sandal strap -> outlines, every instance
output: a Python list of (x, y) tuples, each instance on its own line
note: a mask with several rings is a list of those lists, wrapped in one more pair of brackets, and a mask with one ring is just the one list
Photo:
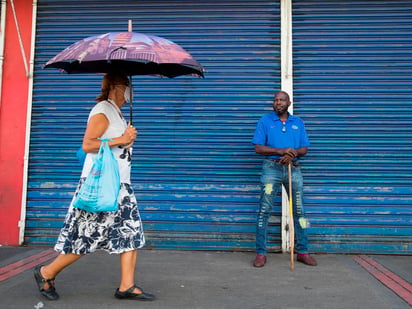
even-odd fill
[(125, 292), (130, 293), (134, 292), (133, 291), (136, 287), (136, 285), (133, 285), (133, 286), (126, 290)]
[(44, 283), (52, 283), (50, 282), (55, 281), (55, 278), (46, 279), (42, 277), (41, 281)]
[(126, 289), (125, 293), (132, 293), (136, 287), (138, 289), (143, 293), (143, 290), (135, 284), (127, 290)]
[(41, 268), (45, 265), (39, 265), (38, 268), (38, 275), (40, 278), (42, 283), (49, 283), (49, 284), (53, 281), (55, 281), (55, 278), (51, 278), (47, 279), (43, 277), (41, 273)]

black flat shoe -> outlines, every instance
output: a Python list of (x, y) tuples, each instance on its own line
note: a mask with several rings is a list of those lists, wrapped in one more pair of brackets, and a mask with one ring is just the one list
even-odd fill
[[(40, 270), (43, 265), (39, 265), (34, 268), (34, 277), (38, 286), (40, 293), (45, 297), (50, 300), (56, 300), (60, 297), (56, 291), (54, 286), (54, 282), (55, 278), (47, 279), (43, 278)], [(44, 289), (44, 284), (47, 283), (49, 287), (48, 289)]]
[[(151, 294), (143, 292), (143, 290), (139, 287), (135, 285), (133, 286), (127, 290), (122, 292), (117, 289), (115, 293), (115, 297), (119, 299), (130, 299), (146, 301), (151, 301), (155, 300), (155, 296)], [(136, 287), (138, 289), (143, 293), (133, 293), (133, 291)]]

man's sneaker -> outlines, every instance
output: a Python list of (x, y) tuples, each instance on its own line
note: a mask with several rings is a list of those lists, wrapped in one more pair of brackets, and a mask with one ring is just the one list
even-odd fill
[(266, 261), (266, 256), (262, 254), (257, 254), (253, 264), (254, 267), (263, 267), (265, 265)]
[(317, 262), (316, 261), (309, 253), (304, 253), (306, 254), (298, 254), (297, 257), (297, 261), (298, 261), (307, 265), (313, 266), (317, 266)]

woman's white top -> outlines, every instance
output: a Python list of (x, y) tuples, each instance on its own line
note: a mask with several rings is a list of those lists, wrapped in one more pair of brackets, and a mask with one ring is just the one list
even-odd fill
[[(114, 138), (122, 136), (127, 126), (125, 119), (121, 115), (120, 110), (111, 99), (110, 101), (102, 101), (97, 103), (90, 112), (88, 120), (89, 121), (91, 117), (97, 114), (104, 114), (109, 121), (109, 126), (101, 137), (102, 139), (109, 138)], [(132, 148), (124, 149), (117, 146), (111, 148), (115, 157), (118, 161), (120, 177), (120, 182), (130, 184), (131, 158), (132, 152)], [(81, 177), (86, 177), (90, 172), (93, 162), (97, 155), (97, 151), (96, 153), (87, 153), (83, 167)]]

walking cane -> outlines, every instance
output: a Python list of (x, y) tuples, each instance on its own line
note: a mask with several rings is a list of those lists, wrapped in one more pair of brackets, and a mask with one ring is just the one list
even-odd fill
[(290, 162), (288, 166), (288, 170), (289, 190), (289, 218), (290, 248), (290, 255), (291, 269), (293, 272), (294, 268), (294, 226), (293, 211), (292, 190), (292, 168), (291, 170), (292, 163)]

